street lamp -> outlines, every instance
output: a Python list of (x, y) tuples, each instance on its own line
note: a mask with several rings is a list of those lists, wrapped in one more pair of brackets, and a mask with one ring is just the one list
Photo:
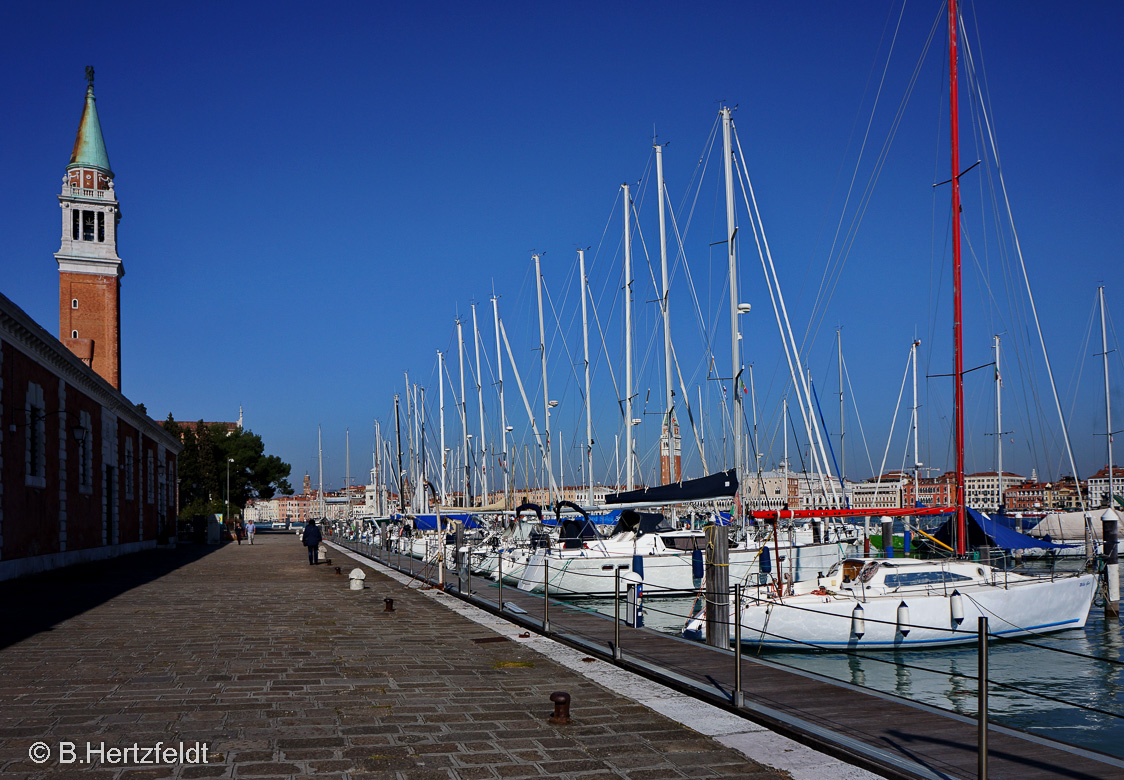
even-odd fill
[(225, 512), (224, 524), (230, 521), (229, 513), (230, 481), (230, 464), (233, 463), (233, 459), (227, 459), (226, 480), (226, 489)]

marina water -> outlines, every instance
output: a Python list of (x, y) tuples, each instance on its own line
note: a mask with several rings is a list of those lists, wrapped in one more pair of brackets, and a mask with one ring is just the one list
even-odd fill
[[(1124, 662), (1124, 643), (1119, 618), (1106, 618), (1098, 602), (1091, 612), (1085, 628), (1049, 634), (1027, 640), (994, 640), (989, 647), (989, 713), (992, 722), (1124, 758), (1124, 666), (1100, 660)], [(784, 652), (758, 649), (743, 642), (743, 653), (848, 683), (891, 694), (970, 717), (977, 713), (977, 651), (975, 645), (915, 650), (909, 652), (867, 651), (852, 654), (841, 652)], [(644, 604), (645, 627), (673, 634), (680, 633), (694, 602), (693, 598), (650, 599)], [(614, 611), (611, 598), (576, 602), (581, 606), (612, 616)]]

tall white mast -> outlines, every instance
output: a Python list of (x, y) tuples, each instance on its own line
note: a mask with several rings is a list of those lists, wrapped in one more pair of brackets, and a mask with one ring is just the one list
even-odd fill
[(500, 412), (504, 483), (505, 509), (514, 506), (510, 501), (511, 475), (512, 469), (509, 461), (507, 424), (504, 399), (502, 360), (500, 348), (500, 335), (498, 311), (498, 298), (493, 295), (492, 300), (497, 351), (497, 372)]
[(350, 449), (349, 428), (345, 428), (345, 463), (346, 465), (345, 490), (348, 500), (347, 516), (350, 521), (351, 511), (352, 513), (351, 494), (350, 467)]
[(588, 285), (585, 268), (584, 250), (578, 249), (582, 301), (581, 302), (583, 330), (584, 373), (586, 424), (585, 450), (586, 460), (586, 474), (588, 485), (588, 505), (593, 506), (593, 476), (592, 472), (593, 460), (592, 446), (593, 448), (592, 431), (590, 387), (590, 368), (587, 305)]
[[(733, 407), (732, 414), (732, 424), (734, 435), (734, 462), (739, 484), (744, 486), (742, 424), (742, 395), (738, 386), (741, 368), (739, 320), (739, 288), (737, 282), (737, 264), (735, 247), (736, 225), (734, 202), (734, 184), (732, 164), (731, 109), (724, 107), (721, 111), (723, 123), (723, 145), (727, 223), (727, 240), (731, 317)], [(737, 516), (742, 516), (741, 507), (737, 507)], [(743, 486), (739, 490), (739, 497), (745, 493)]]
[(324, 518), (325, 509), (323, 487), (323, 470), (322, 441), (321, 426), (318, 425), (318, 458), (319, 486), (318, 495), (320, 507), (320, 519)]
[(439, 368), (439, 411), (440, 433), (440, 481), (441, 501), (443, 505), (448, 505), (446, 482), (447, 459), (445, 433), (445, 417), (444, 384), (445, 378), (443, 353), (438, 350)]
[(665, 371), (665, 442), (668, 466), (667, 483), (676, 482), (682, 476), (676, 473), (674, 457), (674, 416), (672, 378), (672, 351), (669, 306), (669, 278), (667, 258), (667, 245), (665, 231), (665, 187), (663, 170), (662, 145), (655, 144), (657, 176), (657, 198), (659, 202), (659, 217), (662, 295), (661, 306), (663, 317), (664, 335)]
[(1113, 508), (1113, 489), (1114, 485), (1113, 458), (1113, 431), (1111, 419), (1111, 412), (1110, 393), (1105, 311), (1104, 286), (1098, 288), (1099, 293), (1100, 313), (1102, 337), (1102, 352), (1104, 372), (1107, 446), (1108, 498), (1108, 507)]
[(547, 485), (548, 505), (554, 504), (553, 485), (553, 465), (551, 447), (550, 410), (548, 391), (544, 320), (542, 298), (542, 278), (540, 260), (540, 256), (536, 253), (533, 257), (535, 267), (537, 286), (538, 316), (540, 341), (540, 358), (542, 378), (544, 413), (545, 445), (544, 464), (548, 474)]
[(419, 506), (422, 511), (427, 511), (429, 507), (430, 495), (427, 484), (428, 466), (426, 449), (424, 388), (414, 387), (417, 396), (415, 407), (418, 411), (419, 419), (419, 480), (418, 484), (419, 492)]
[(469, 443), (466, 413), (466, 402), (464, 378), (464, 352), (462, 324), (458, 318), (456, 324), (457, 330), (460, 391), (460, 401), (459, 405), (462, 424), (463, 448), (465, 473), (464, 488), (465, 507), (471, 506), (471, 466), (469, 456)]
[[(543, 438), (539, 431), (516, 364), (513, 355), (504, 327), (501, 320), (500, 325), (500, 331), (505, 349), (510, 361), (515, 378), (533, 433), (539, 446), (543, 464), (546, 460), (547, 452)], [(552, 493), (556, 491), (552, 472), (548, 472), (547, 477), (549, 481), (549, 489)], [(528, 482), (530, 469), (526, 468)]]
[(487, 462), (484, 411), (482, 388), (482, 379), (480, 357), (480, 333), (478, 327), (475, 304), (471, 304), (474, 333), (475, 358), (476, 372), (476, 385), (478, 396), (480, 431), (478, 444), (480, 455), (480, 473), (482, 496), (482, 506), (487, 505), (488, 499)]
[[(414, 452), (413, 420), (412, 403), (412, 394), (407, 372), (404, 372), (405, 382), (405, 392), (407, 407), (407, 423), (406, 427), (407, 431), (409, 483), (412, 488), (416, 483), (416, 476)], [(410, 500), (411, 508), (413, 505), (413, 501), (411, 496)]]
[(623, 184), (622, 188), (624, 193), (624, 243), (625, 347), (626, 372), (625, 403), (626, 450), (625, 455), (626, 488), (630, 491), (635, 488), (633, 465), (634, 444), (633, 429), (632, 357), (631, 290), (632, 279), (630, 222), (631, 204), (628, 184)]
[(784, 448), (783, 464), (784, 482), (784, 504), (788, 503), (789, 490), (788, 483), (789, 475), (788, 430), (787, 426), (788, 418), (788, 405), (787, 395), (782, 398), (783, 404), (781, 426), (783, 434)]
[(422, 430), (420, 426), (420, 412), (418, 400), (418, 387), (416, 383), (412, 386), (413, 398), (413, 419), (415, 442), (415, 451), (414, 455), (417, 480), (415, 484), (414, 501), (418, 511), (425, 511), (427, 502), (424, 481), (423, 455), (424, 451), (422, 435)]
[(1004, 505), (1003, 456), (1003, 438), (1001, 404), (1000, 340), (1000, 335), (994, 335), (995, 366), (996, 423), (997, 451), (997, 474), (998, 480), (997, 493), (997, 511), (1002, 511)]

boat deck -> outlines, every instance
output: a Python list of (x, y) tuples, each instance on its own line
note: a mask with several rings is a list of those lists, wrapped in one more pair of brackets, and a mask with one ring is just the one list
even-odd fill
[[(474, 576), (459, 595), (477, 606), (500, 613), (508, 619), (601, 658), (739, 714), (798, 741), (891, 778), (977, 778), (978, 720), (863, 687), (848, 684), (743, 654), (741, 658), (742, 707), (734, 706), (735, 653), (648, 629), (632, 629), (623, 623), (625, 609), (622, 602), (619, 647), (615, 643), (618, 629), (613, 619), (565, 601), (550, 600), (545, 606), (543, 597)], [(1124, 760), (992, 723), (988, 729), (988, 770), (991, 778), (1092, 780), (1124, 777)], [(416, 577), (431, 581), (436, 575), (434, 566), (359, 544), (346, 544), (349, 549)], [(457, 579), (446, 577), (448, 592), (457, 594)], [(544, 632), (544, 614), (550, 623)]]

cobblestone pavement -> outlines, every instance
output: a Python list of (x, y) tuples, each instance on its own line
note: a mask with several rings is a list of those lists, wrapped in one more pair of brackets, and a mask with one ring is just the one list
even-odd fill
[[(622, 777), (634, 780), (718, 776), (779, 780), (787, 775), (765, 767), (451, 611), (424, 594), (369, 570), (364, 591), (350, 591), (346, 575), (355, 562), (335, 552), (333, 564), (309, 567), (304, 550), (291, 534), (258, 534), (257, 544), (155, 551), (0, 584), (0, 776), (31, 778), (285, 777), (428, 778)], [(208, 763), (142, 764), (144, 748), (206, 744)], [(549, 694), (561, 690), (571, 692), (573, 725), (551, 726)], [(97, 760), (101, 745), (106, 749), (139, 746), (142, 752), (115, 762)], [(40, 765), (29, 756), (35, 742), (45, 742), (51, 756)], [(60, 743), (74, 743), (73, 763), (60, 763)], [(393, 597), (396, 611), (384, 612), (384, 597)]]

